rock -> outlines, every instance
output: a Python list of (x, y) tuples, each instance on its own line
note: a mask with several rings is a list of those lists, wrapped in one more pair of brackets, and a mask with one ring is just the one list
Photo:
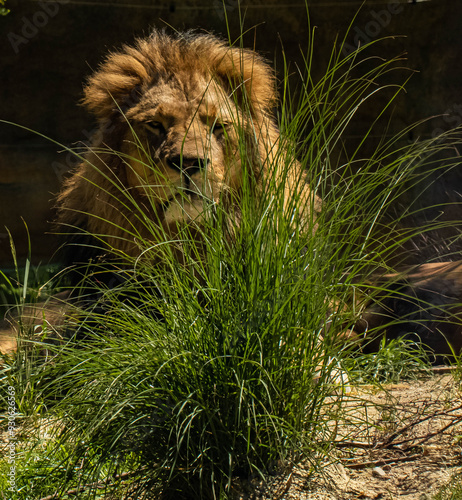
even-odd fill
[(372, 471), (373, 476), (381, 478), (386, 478), (387, 476), (386, 472), (381, 468), (379, 467), (375, 467)]

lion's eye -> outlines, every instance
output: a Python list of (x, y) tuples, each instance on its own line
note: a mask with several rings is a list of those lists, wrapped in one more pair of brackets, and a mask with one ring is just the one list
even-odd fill
[(219, 122), (217, 121), (211, 128), (211, 132), (218, 138), (222, 138), (227, 132), (228, 123)]
[(166, 134), (165, 128), (164, 127), (161, 123), (156, 121), (151, 121), (153, 122), (149, 122), (145, 123), (145, 126), (148, 131), (157, 136), (162, 136)]

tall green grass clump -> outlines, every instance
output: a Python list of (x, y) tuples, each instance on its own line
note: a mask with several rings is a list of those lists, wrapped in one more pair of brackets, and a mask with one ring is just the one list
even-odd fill
[[(371, 62), (372, 43), (345, 58), (334, 50), (325, 75), (316, 83), (310, 76), (312, 54), (308, 52), (297, 98), (290, 92), (287, 73), (283, 78), (280, 123), (283, 144), (265, 179), (250, 176), (249, 137), (243, 134), (237, 116), (235, 124), (241, 135), (239, 152), (246, 175), (236, 210), (227, 210), (224, 203), (204, 199), (202, 219), (180, 228), (174, 239), (145, 216), (143, 207), (137, 206), (129, 191), (121, 191), (128, 209), (139, 213), (139, 222), (151, 230), (152, 238), (139, 238), (140, 256), (134, 259), (114, 250), (106, 265), (92, 269), (93, 276), (111, 271), (120, 278), (109, 286), (100, 286), (90, 292), (94, 304), (73, 315), (76, 339), (56, 348), (58, 355), (39, 372), (42, 400), (52, 402), (46, 418), (55, 420), (55, 444), (18, 479), (21, 499), (78, 489), (79, 498), (95, 498), (118, 487), (130, 498), (233, 498), (243, 481), (308, 460), (315, 468), (336, 432), (329, 419), (329, 407), (341, 405), (343, 379), (337, 375), (342, 358), (351, 348), (339, 335), (351, 325), (361, 310), (355, 297), (367, 276), (388, 266), (389, 256), (398, 252), (413, 233), (401, 224), (414, 208), (403, 208), (399, 219), (389, 215), (406, 191), (428, 174), (425, 167), (443, 146), (435, 140), (403, 145), (405, 134), (381, 141), (372, 157), (362, 158), (359, 148), (344, 164), (334, 162), (335, 152), (342, 147), (342, 136), (361, 105), (380, 90), (381, 78), (396, 67), (397, 60)], [(302, 216), (296, 191), (287, 199), (284, 182), (296, 160), (310, 175), (312, 188), (324, 196), (324, 208), (315, 220), (315, 195), (308, 201), (312, 216)], [(296, 183), (306, 182), (302, 173)]]

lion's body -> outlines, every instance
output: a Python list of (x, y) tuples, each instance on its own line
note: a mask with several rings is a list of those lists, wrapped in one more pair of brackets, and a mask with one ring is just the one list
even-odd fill
[[(244, 175), (264, 176), (266, 171), (282, 166), (287, 159), (282, 155), (278, 129), (271, 115), (276, 99), (273, 71), (254, 51), (232, 48), (212, 35), (181, 34), (174, 37), (155, 31), (150, 37), (109, 56), (99, 70), (91, 77), (85, 90), (84, 104), (97, 116), (99, 129), (83, 162), (65, 184), (58, 198), (58, 226), (59, 230), (97, 235), (112, 248), (135, 257), (140, 251), (139, 241), (156, 239), (156, 225), (161, 229), (158, 234), (173, 234), (180, 225), (200, 218), (204, 208), (204, 200), (211, 203), (238, 203)], [(306, 183), (300, 183), (298, 164), (292, 162), (286, 184), (287, 197), (293, 197), (295, 188), (301, 200), (308, 202), (310, 191)], [(320, 206), (319, 200), (315, 199), (315, 210)]]
[(406, 270), (402, 273), (381, 276), (374, 280), (374, 286), (378, 291), (365, 309), (360, 319), (354, 327), (353, 334), (366, 340), (363, 348), (365, 352), (376, 352), (379, 348), (383, 334), (388, 339), (404, 338), (424, 345), (435, 358), (435, 362), (441, 362), (445, 358), (462, 353), (462, 260), (448, 263), (430, 263)]

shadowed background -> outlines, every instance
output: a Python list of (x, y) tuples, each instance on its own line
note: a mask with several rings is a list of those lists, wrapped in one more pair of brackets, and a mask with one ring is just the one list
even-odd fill
[[(402, 54), (407, 58), (400, 65), (416, 71), (393, 109), (393, 118), (386, 133), (391, 134), (421, 119), (436, 115), (402, 140), (413, 141), (419, 136), (430, 137), (462, 124), (462, 66), (460, 62), (462, 47), (462, 4), (448, 0), (407, 1), (309, 1), (310, 17), (308, 22), (305, 3), (291, 0), (241, 2), (241, 17), (237, 0), (188, 1), (124, 0), (99, 1), (87, 0), (40, 1), (36, 0), (8, 0), (9, 14), (0, 18), (1, 53), (0, 66), (0, 118), (26, 127), (67, 146), (74, 146), (88, 141), (95, 126), (93, 118), (79, 105), (84, 81), (98, 65), (109, 50), (131, 42), (135, 37), (148, 35), (151, 27), (172, 27), (179, 30), (196, 28), (213, 32), (235, 40), (241, 32), (240, 17), (244, 19), (244, 46), (258, 50), (282, 73), (282, 48), (293, 72), (303, 64), (301, 52), (306, 51), (310, 32), (315, 26), (313, 76), (322, 75), (333, 48), (350, 28), (343, 51), (347, 53), (359, 44), (386, 37), (374, 50), (377, 55), (388, 58)], [(5, 226), (11, 231), (19, 255), (24, 258), (28, 250), (26, 223), (31, 236), (32, 256), (34, 263), (53, 260), (56, 241), (49, 233), (53, 213), (53, 199), (65, 175), (75, 164), (75, 158), (60, 147), (22, 128), (0, 124), (0, 267), (12, 267), (12, 261), (9, 238)], [(443, 202), (447, 205), (424, 213), (423, 218), (433, 218), (441, 213), (446, 220), (461, 220), (461, 209), (453, 203), (461, 203), (462, 175), (458, 166), (437, 180), (427, 192), (425, 202), (429, 205)], [(347, 132), (349, 147), (354, 148), (391, 94), (383, 93), (363, 108)], [(390, 76), (390, 82), (402, 83), (410, 72), (403, 69)], [(450, 231), (434, 235), (435, 241), (452, 235)], [(377, 129), (377, 136), (385, 130), (386, 119)]]

